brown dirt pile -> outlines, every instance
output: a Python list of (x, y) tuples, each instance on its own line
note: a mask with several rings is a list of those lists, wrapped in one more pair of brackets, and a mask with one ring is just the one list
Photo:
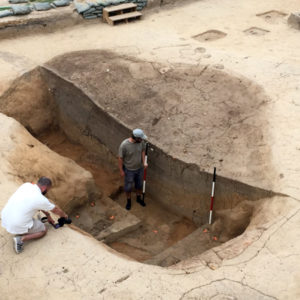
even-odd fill
[(57, 154), (31, 136), (25, 129), (19, 125), (15, 132), (10, 134), (10, 138), (13, 145), (12, 151), (9, 151), (2, 154), (10, 164), (12, 170), (11, 174), (16, 181), (27, 182), (35, 182), (41, 176), (47, 176), (51, 178), (53, 182), (53, 187), (49, 193), (49, 198), (68, 212), (79, 205), (92, 200), (99, 195), (94, 183), (91, 173), (78, 166), (73, 160), (64, 157)]
[(271, 154), (266, 142), (267, 135), (265, 123), (266, 119), (264, 110), (268, 101), (267, 97), (259, 86), (243, 77), (237, 77), (204, 65), (188, 65), (180, 64), (167, 66), (152, 62), (144, 62), (133, 58), (123, 57), (110, 52), (96, 51), (82, 51), (62, 55), (48, 62), (46, 66), (81, 89), (106, 111), (130, 127), (143, 127), (152, 141), (165, 151), (187, 162), (194, 162), (206, 170), (210, 170), (213, 165), (226, 176), (232, 172), (232, 164), (235, 160), (235, 174), (242, 175), (246, 179), (256, 178), (256, 182), (268, 182), (268, 174), (272, 174)]

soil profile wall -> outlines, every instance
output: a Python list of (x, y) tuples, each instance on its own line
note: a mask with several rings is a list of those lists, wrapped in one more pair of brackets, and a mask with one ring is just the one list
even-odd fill
[[(103, 149), (103, 145), (109, 149), (112, 153), (102, 151), (103, 155), (106, 155), (108, 160), (113, 161), (112, 156), (117, 156), (118, 147), (123, 140), (130, 136), (132, 128), (129, 128), (124, 124), (105, 111), (79, 88), (73, 83), (61, 77), (54, 71), (46, 67), (40, 67), (41, 73), (52, 94), (52, 96), (57, 106), (57, 116), (59, 125), (69, 138), (73, 140), (79, 141), (84, 144), (94, 145), (96, 152), (98, 147)], [(149, 141), (152, 142), (149, 153), (149, 163), (147, 187), (147, 191), (153, 199), (160, 202), (176, 213), (187, 217), (193, 220), (198, 225), (207, 223), (208, 213), (210, 205), (210, 201), (212, 174), (200, 170), (199, 166), (193, 164), (189, 164), (170, 156), (159, 148), (155, 146), (155, 141)], [(272, 196), (272, 192), (250, 186), (237, 181), (218, 176), (215, 192), (215, 210), (222, 209), (233, 208), (242, 200), (255, 200)]]

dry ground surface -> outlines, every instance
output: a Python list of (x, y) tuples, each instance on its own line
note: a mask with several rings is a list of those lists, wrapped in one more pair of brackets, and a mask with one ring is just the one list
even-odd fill
[[(208, 159), (220, 169), (223, 176), (288, 195), (261, 201), (255, 212), (248, 228), (243, 235), (205, 253), (170, 268), (163, 268), (146, 265), (129, 260), (89, 236), (68, 228), (55, 231), (50, 229), (46, 238), (28, 244), (22, 255), (15, 255), (11, 246), (11, 238), (2, 228), (0, 232), (0, 286), (2, 299), (109, 299), (296, 299), (300, 297), (299, 245), (300, 223), (299, 211), (300, 131), (300, 98), (299, 94), (300, 72), (300, 32), (288, 27), (286, 14), (300, 10), (298, 1), (258, 1), (208, 0), (187, 3), (183, 6), (173, 5), (147, 12), (142, 21), (114, 27), (91, 22), (72, 28), (68, 28), (52, 33), (23, 36), (0, 40), (0, 95), (8, 88), (13, 79), (58, 55), (77, 50), (103, 49), (150, 62), (164, 65), (162, 73), (171, 71), (184, 64), (203, 69), (221, 71), (246, 83), (248, 94), (259, 90), (258, 97), (254, 97), (254, 106), (241, 102), (241, 113), (247, 115), (242, 125), (247, 135), (241, 144), (230, 134), (232, 147), (225, 150), (216, 141)], [(22, 126), (12, 119), (1, 114), (0, 120), (1, 142), (0, 207), (4, 206), (9, 196), (19, 184), (28, 178), (32, 179), (46, 169), (53, 177), (57, 188), (50, 196), (59, 203), (62, 193), (67, 201), (80, 194), (81, 199), (92, 196), (85, 193), (87, 184), (92, 191), (93, 184), (90, 173), (83, 170), (71, 160), (60, 157), (30, 136)], [(205, 165), (206, 159), (196, 157), (196, 149), (206, 145), (190, 141), (186, 148), (173, 154), (171, 145), (165, 144), (165, 150), (184, 160), (196, 162), (207, 171), (211, 166)], [(161, 146), (160, 134), (153, 129), (149, 133), (151, 140)], [(176, 125), (176, 121), (166, 114), (159, 121), (167, 126), (168, 118)], [(133, 74), (150, 74), (132, 65)], [(172, 111), (173, 103), (163, 109), (167, 112)], [(203, 98), (215, 90), (204, 90)], [(247, 114), (247, 104), (253, 110), (251, 115)], [(199, 131), (201, 127), (202, 116), (199, 115)], [(231, 128), (234, 132), (236, 124), (229, 124)], [(183, 132), (181, 136), (186, 144), (186, 137)], [(191, 104), (190, 112), (196, 108)], [(203, 109), (203, 118), (207, 112)], [(249, 148), (251, 152), (243, 153)]]

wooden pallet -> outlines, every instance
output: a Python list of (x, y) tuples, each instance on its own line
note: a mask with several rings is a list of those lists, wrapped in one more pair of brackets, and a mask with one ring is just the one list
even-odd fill
[(115, 23), (119, 22), (124, 21), (127, 23), (131, 20), (137, 19), (141, 17), (142, 15), (140, 12), (136, 11), (137, 7), (137, 5), (133, 3), (126, 3), (124, 4), (107, 7), (103, 9), (103, 21), (106, 22), (111, 25), (115, 25)]

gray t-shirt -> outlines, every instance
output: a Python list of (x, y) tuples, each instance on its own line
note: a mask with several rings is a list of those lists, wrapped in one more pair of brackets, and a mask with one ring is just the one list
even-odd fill
[(135, 170), (139, 169), (143, 167), (142, 156), (142, 152), (145, 151), (146, 146), (144, 142), (138, 143), (131, 143), (128, 138), (121, 143), (121, 144), (119, 148), (119, 157), (123, 159), (123, 163), (128, 170)]

